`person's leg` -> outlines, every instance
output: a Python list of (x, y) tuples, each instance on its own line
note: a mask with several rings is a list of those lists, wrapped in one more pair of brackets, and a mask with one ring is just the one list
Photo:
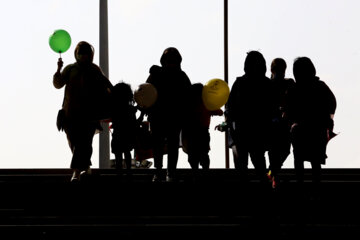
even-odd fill
[(195, 170), (197, 170), (199, 168), (199, 164), (198, 160), (199, 156), (197, 155), (195, 151), (191, 151), (189, 152), (188, 153), (188, 161), (190, 165), (191, 168)]
[(127, 180), (131, 181), (132, 179), (132, 173), (131, 169), (132, 167), (132, 163), (131, 152), (129, 151), (124, 151), (124, 158), (126, 166), (126, 168)]
[(300, 158), (295, 155), (297, 154), (294, 154), (294, 165), (297, 182), (300, 184), (303, 184), (304, 180), (304, 163), (303, 159)]
[(277, 177), (278, 174), (284, 162), (290, 153), (291, 144), (290, 135), (290, 130), (287, 122), (283, 121), (281, 121), (277, 124), (273, 124), (270, 144), (270, 148), (268, 153), (270, 166), (269, 167), (273, 176)]
[[(69, 147), (72, 153), (73, 155), (74, 153), (75, 147), (77, 141), (77, 135), (75, 130), (74, 129), (73, 131), (71, 126), (67, 126), (67, 127), (65, 130), (66, 135), (68, 142)], [(80, 169), (74, 168), (75, 167), (73, 164), (74, 155), (72, 157), (70, 167), (73, 171), (72, 177), (71, 178), (71, 182), (79, 181), (80, 177)]]
[(275, 149), (273, 148), (268, 151), (269, 163), (269, 170), (266, 175), (271, 184), (273, 189), (275, 189), (276, 188), (279, 181), (278, 176), (281, 166), (281, 155), (278, 151), (278, 149)]
[(169, 130), (167, 133), (167, 144), (168, 158), (168, 162), (167, 173), (168, 177), (173, 178), (175, 177), (175, 173), (176, 171), (179, 153), (179, 142), (180, 132), (180, 128), (174, 126), (174, 128)]
[[(234, 130), (236, 131), (230, 131), (231, 133), (231, 138), (233, 141), (233, 146), (234, 144), (236, 150), (237, 156), (234, 160), (235, 168), (239, 174), (241, 180), (243, 180), (247, 181), (248, 179), (248, 167), (249, 149), (248, 144), (249, 140), (248, 135), (239, 130), (238, 131)], [(240, 127), (236, 129), (241, 129)]]
[(239, 172), (240, 177), (242, 180), (247, 181), (248, 179), (248, 161), (249, 153), (246, 147), (247, 146), (243, 146), (236, 144), (237, 156), (237, 165), (235, 165), (236, 170)]
[(86, 125), (76, 124), (66, 130), (67, 135), (70, 143), (69, 145), (72, 146), (72, 150), (73, 154), (71, 163), (70, 168), (74, 169), (74, 173), (78, 179), (79, 175), (83, 171), (87, 171), (91, 165), (91, 158), (93, 149), (92, 148), (92, 143), (96, 128), (95, 126), (90, 124)]
[(127, 170), (130, 170), (131, 168), (131, 161), (132, 163), (131, 152), (129, 151), (125, 151), (124, 154), (125, 162)]
[(154, 163), (154, 167), (159, 170), (161, 170), (163, 167), (163, 158), (165, 141), (163, 137), (160, 135), (158, 136), (154, 136), (154, 144), (153, 151)]
[(122, 170), (123, 168), (123, 156), (122, 152), (119, 152), (115, 153), (115, 165), (117, 170)]
[(315, 161), (315, 159), (311, 161), (312, 171), (312, 180), (314, 188), (317, 189), (319, 187), (321, 180), (321, 160), (320, 162), (317, 158)]
[(208, 129), (207, 128), (203, 128), (205, 129), (202, 129), (201, 139), (200, 140), (202, 144), (201, 149), (201, 156), (199, 160), (200, 160), (200, 165), (201, 165), (203, 170), (208, 170), (210, 167), (210, 160), (209, 156), (210, 146), (210, 134)]
[(208, 170), (210, 167), (210, 160), (208, 152), (203, 152), (205, 153), (201, 154), (200, 161), (200, 165), (201, 165), (203, 170)]
[(231, 148), (233, 155), (234, 168), (237, 169), (241, 168), (240, 167), (239, 158), (239, 154), (237, 150), (237, 148), (235, 144), (234, 143), (231, 147)]
[(154, 125), (154, 122), (151, 126), (152, 134), (153, 146), (153, 150), (154, 166), (156, 170), (156, 172), (154, 176), (153, 181), (161, 181), (162, 177), (163, 159), (164, 150), (165, 142), (165, 138), (163, 129), (155, 123)]
[(197, 170), (199, 167), (198, 145), (198, 141), (197, 139), (198, 133), (194, 131), (195, 129), (187, 128), (185, 131), (183, 128), (183, 136), (185, 136), (186, 142), (186, 149), (188, 157), (188, 161), (191, 168), (195, 170)]
[(318, 193), (320, 191), (321, 173), (321, 165), (326, 163), (325, 162), (327, 157), (326, 153), (327, 143), (328, 143), (327, 136), (327, 130), (325, 129), (319, 129), (317, 133), (314, 130), (314, 143), (312, 144), (312, 148), (310, 148), (312, 158), (311, 156), (312, 176), (312, 182), (314, 193)]
[(266, 171), (266, 166), (265, 151), (261, 149), (254, 149), (256, 150), (251, 150), (250, 155), (251, 160), (254, 166), (257, 176), (260, 181), (264, 183), (267, 182)]
[[(276, 161), (275, 170), (275, 176), (279, 176), (278, 175), (284, 163), (290, 154), (291, 147), (290, 134), (288, 133), (283, 133), (280, 141), (278, 149), (276, 151), (277, 156), (278, 160)], [(284, 131), (287, 130), (286, 128)]]
[(277, 167), (279, 159), (279, 156), (276, 150), (277, 149), (272, 148), (268, 151), (269, 165), (269, 171), (271, 171), (271, 176), (273, 176), (275, 175), (277, 171)]
[(294, 127), (291, 132), (291, 141), (293, 148), (294, 164), (296, 179), (300, 190), (302, 190), (304, 181), (304, 161), (306, 154), (307, 151), (308, 153), (308, 143), (311, 139), (307, 136), (307, 132), (306, 129), (302, 128), (301, 129), (299, 125), (295, 127)]

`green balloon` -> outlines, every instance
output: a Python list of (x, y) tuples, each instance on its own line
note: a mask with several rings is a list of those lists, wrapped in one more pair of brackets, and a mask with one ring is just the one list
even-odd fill
[(55, 30), (53, 34), (49, 37), (49, 44), (52, 50), (56, 52), (57, 53), (62, 53), (66, 52), (69, 48), (71, 44), (71, 39), (70, 35), (67, 31), (60, 29), (59, 30)]

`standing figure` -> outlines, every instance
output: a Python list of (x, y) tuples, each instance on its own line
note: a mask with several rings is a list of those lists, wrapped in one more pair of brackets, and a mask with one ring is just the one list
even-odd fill
[(271, 139), (268, 154), (270, 163), (269, 168), (268, 177), (272, 184), (272, 188), (276, 188), (276, 185), (279, 183), (278, 174), (283, 164), (287, 158), (290, 153), (291, 148), (290, 131), (290, 124), (288, 120), (285, 116), (284, 111), (285, 98), (288, 90), (294, 86), (295, 82), (292, 78), (285, 78), (285, 73), (287, 66), (285, 60), (281, 58), (275, 58), (271, 64), (271, 79), (273, 95), (274, 105), (275, 103), (274, 115), (272, 120), (271, 133)]
[(316, 76), (316, 71), (315, 67), (310, 59), (306, 57), (300, 57), (294, 60), (293, 71), (296, 83), (294, 88), (289, 89), (286, 105), (285, 112), (291, 124), (291, 135), (294, 158), (294, 164), (298, 182), (302, 183), (304, 179), (304, 161), (310, 161), (312, 168), (312, 179), (315, 187), (317, 187), (321, 179), (321, 165), (324, 164), (327, 157), (326, 152), (327, 142), (334, 136), (333, 129), (334, 124), (333, 119), (336, 108), (336, 99), (333, 93), (327, 85)]
[(229, 99), (227, 103), (227, 123), (235, 126), (230, 128), (231, 132), (231, 137), (235, 144), (238, 156), (236, 160), (239, 162), (235, 164), (241, 175), (246, 181), (248, 172), (248, 160), (249, 154), (259, 180), (264, 183), (267, 181), (266, 172), (266, 167), (265, 152), (267, 149), (271, 124), (273, 108), (271, 92), (271, 82), (269, 78), (265, 76), (266, 70), (266, 62), (262, 54), (257, 51), (252, 51), (247, 54), (244, 65), (245, 74), (236, 79), (231, 89)]
[(148, 118), (153, 136), (153, 143), (154, 165), (156, 172), (152, 181), (160, 181), (162, 178), (163, 158), (165, 145), (167, 148), (167, 161), (168, 159), (166, 181), (174, 181), (177, 166), (179, 151), (179, 141), (180, 133), (188, 113), (189, 96), (191, 84), (190, 80), (185, 72), (181, 68), (181, 64), (182, 58), (178, 50), (174, 46), (164, 50), (160, 60), (162, 66), (153, 65), (150, 69), (150, 74), (146, 82), (153, 84), (157, 91), (157, 101), (147, 110)]
[(115, 160), (116, 168), (120, 171), (123, 167), (123, 160), (125, 160), (126, 169), (129, 170), (131, 169), (131, 160), (132, 162), (131, 151), (134, 149), (136, 141), (137, 125), (136, 113), (137, 109), (135, 108), (134, 103), (133, 92), (130, 85), (124, 82), (120, 82), (115, 85), (113, 89), (112, 96), (113, 111), (112, 116), (112, 128), (113, 130), (112, 135), (111, 146), (112, 152), (115, 156)]
[(182, 140), (186, 142), (186, 146), (188, 157), (188, 161), (190, 165), (193, 170), (198, 170), (200, 165), (204, 170), (209, 169), (210, 165), (209, 150), (210, 152), (210, 137), (209, 128), (210, 124), (211, 116), (217, 115), (219, 116), (223, 115), (223, 111), (219, 109), (212, 111), (208, 110), (205, 106), (202, 98), (203, 84), (197, 83), (192, 85), (191, 92), (191, 105), (189, 114), (189, 118), (185, 128), (183, 130), (182, 135), (183, 139)]
[(73, 154), (70, 167), (73, 171), (71, 181), (78, 181), (81, 173), (86, 173), (91, 166), (92, 146), (93, 137), (97, 129), (101, 130), (100, 120), (110, 117), (110, 110), (106, 108), (109, 104), (110, 93), (113, 86), (109, 80), (104, 75), (99, 67), (93, 63), (94, 49), (89, 43), (82, 41), (77, 44), (74, 52), (76, 61), (77, 62), (67, 65), (62, 72), (63, 63), (60, 57), (57, 70), (53, 77), (53, 84), (55, 88), (59, 89), (65, 86), (64, 99), (62, 108), (64, 112), (64, 119), (62, 127), (67, 135), (69, 146)]

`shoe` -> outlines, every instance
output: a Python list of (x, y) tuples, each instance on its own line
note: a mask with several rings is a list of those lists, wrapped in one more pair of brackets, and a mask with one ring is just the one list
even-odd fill
[(71, 182), (78, 182), (80, 179), (80, 170), (76, 169), (75, 169), (71, 178)]
[(272, 173), (270, 169), (267, 174), (266, 172), (266, 177), (268, 178), (269, 182), (272, 182)]
[(91, 170), (90, 168), (87, 169), (80, 172), (79, 180), (82, 181), (86, 179), (90, 176), (92, 171)]
[(174, 182), (177, 180), (172, 176), (167, 175), (166, 178), (166, 182)]
[(161, 178), (159, 174), (155, 174), (153, 177), (152, 182), (160, 182), (161, 180)]
[(78, 182), (79, 182), (79, 178), (77, 177), (75, 177), (73, 176), (70, 181), (73, 183)]
[(277, 185), (277, 180), (276, 182), (274, 175), (271, 180), (271, 185), (272, 189), (276, 189)]
[(270, 184), (273, 190), (274, 189), (275, 189), (277, 185), (277, 181), (275, 180), (275, 176), (273, 176), (271, 171), (270, 169), (268, 173), (266, 173), (266, 178), (267, 176), (268, 181)]
[(89, 168), (80, 172), (80, 176), (83, 175), (91, 175), (92, 171), (91, 168)]

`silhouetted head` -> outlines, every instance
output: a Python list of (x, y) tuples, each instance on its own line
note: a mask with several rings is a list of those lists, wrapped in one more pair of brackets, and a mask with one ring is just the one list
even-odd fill
[(196, 103), (201, 102), (202, 100), (202, 96), (203, 84), (201, 83), (195, 83), (191, 85), (191, 89), (190, 93), (191, 95), (191, 99)]
[(85, 41), (82, 41), (78, 43), (75, 49), (74, 53), (76, 61), (80, 64), (89, 64), (93, 62), (94, 53), (94, 49), (92, 45)]
[(260, 52), (256, 51), (251, 51), (247, 53), (247, 56), (245, 60), (244, 67), (245, 74), (250, 75), (260, 76), (264, 76), (266, 72), (266, 62), (263, 56)]
[(118, 82), (113, 88), (112, 93), (117, 104), (130, 104), (134, 102), (134, 99), (133, 92), (130, 85), (124, 82)]
[(297, 83), (305, 83), (313, 80), (316, 76), (316, 70), (314, 65), (311, 60), (307, 57), (299, 57), (295, 59), (293, 66), (293, 74), (295, 79)]
[(280, 58), (276, 58), (272, 61), (271, 66), (271, 77), (272, 79), (276, 78), (283, 79), (285, 77), (285, 73), (287, 66), (287, 65), (284, 59)]
[(168, 47), (170, 48), (165, 49), (161, 57), (160, 62), (163, 67), (168, 68), (180, 68), (182, 58), (179, 52), (176, 48), (172, 47)]

